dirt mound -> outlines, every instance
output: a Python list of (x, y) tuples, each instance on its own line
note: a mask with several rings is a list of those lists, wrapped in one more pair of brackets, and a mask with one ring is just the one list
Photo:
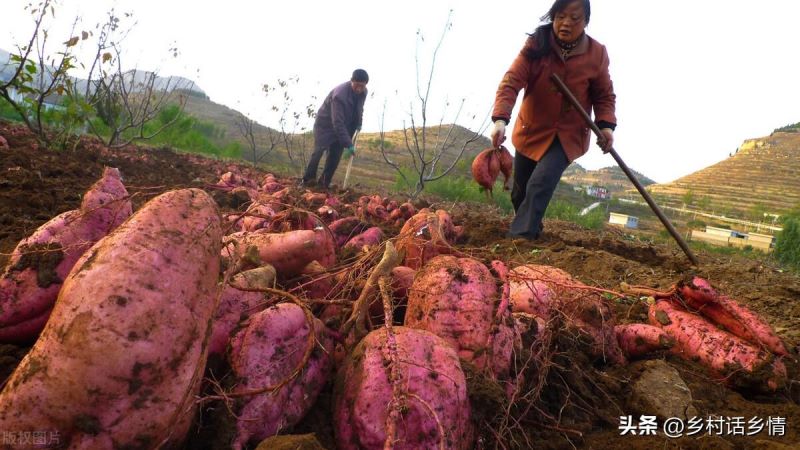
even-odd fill
[[(552, 265), (568, 272), (583, 283), (617, 292), (621, 282), (664, 290), (691, 275), (699, 275), (766, 318), (795, 353), (800, 337), (800, 282), (797, 275), (780, 270), (768, 262), (699, 252), (700, 267), (694, 269), (676, 246), (656, 245), (641, 241), (617, 229), (587, 230), (569, 222), (546, 221), (543, 237), (535, 242), (503, 238), (511, 218), (483, 205), (437, 205), (450, 210), (456, 223), (465, 225), (466, 234), (458, 249), (482, 260), (501, 259), (511, 267), (529, 263)], [(574, 354), (566, 353), (558, 358), (562, 378), (544, 398), (552, 398), (551, 406), (558, 406), (571, 392), (583, 398), (584, 402), (571, 402), (571, 411), (557, 427), (543, 417), (516, 430), (514, 442), (506, 442), (506, 448), (650, 448), (763, 448), (800, 445), (800, 388), (795, 378), (787, 389), (768, 396), (734, 392), (711, 380), (699, 366), (668, 356), (663, 357), (677, 370), (692, 392), (693, 404), (700, 417), (759, 418), (766, 422), (769, 417), (785, 419), (782, 436), (769, 434), (766, 428), (754, 436), (736, 436), (727, 429), (718, 434), (706, 430), (693, 436), (673, 440), (662, 436), (621, 436), (618, 416), (639, 415), (628, 402), (631, 382), (638, 378), (638, 366), (604, 367), (573, 358)], [(136, 207), (153, 196), (170, 189), (182, 187), (204, 187), (216, 182), (221, 174), (233, 168), (257, 180), (263, 173), (247, 165), (208, 159), (163, 148), (130, 147), (111, 151), (92, 138), (79, 138), (65, 151), (39, 149), (34, 138), (21, 127), (0, 122), (0, 134), (8, 140), (10, 149), (0, 149), (0, 264), (4, 265), (17, 242), (57, 214), (78, 207), (82, 194), (108, 166), (119, 168)], [(299, 433), (315, 432), (325, 446), (331, 446), (329, 409), (324, 408), (330, 393), (323, 393), (316, 410), (292, 431)], [(478, 381), (485, 389), (473, 389), (476, 414), (488, 421), (502, 404), (492, 387)], [(615, 302), (618, 322), (646, 321), (646, 308), (638, 299), (624, 298)], [(0, 377), (4, 380), (25, 353), (24, 347), (0, 346)], [(559, 416), (559, 408), (554, 407), (540, 414)], [(485, 436), (480, 445), (490, 446), (491, 436)], [(790, 362), (790, 373), (798, 374), (796, 365)], [(347, 193), (346, 198), (356, 198), (363, 193)]]

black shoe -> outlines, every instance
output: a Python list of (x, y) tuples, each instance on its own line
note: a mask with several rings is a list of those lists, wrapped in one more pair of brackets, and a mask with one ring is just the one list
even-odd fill
[(515, 234), (511, 232), (507, 232), (505, 235), (506, 238), (513, 239), (524, 239), (529, 241), (533, 241), (537, 240), (539, 236), (538, 235), (534, 236), (529, 234)]

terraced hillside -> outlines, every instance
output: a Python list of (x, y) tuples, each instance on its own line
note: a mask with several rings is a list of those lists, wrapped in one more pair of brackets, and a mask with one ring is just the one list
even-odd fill
[[(617, 194), (634, 188), (632, 183), (618, 166), (607, 167), (595, 170), (587, 170), (578, 164), (573, 162), (568, 168), (562, 177), (562, 180), (573, 185), (586, 186), (590, 186), (594, 185), (604, 187), (614, 196)], [(633, 173), (643, 186), (648, 186), (656, 183), (644, 175), (633, 170)]]
[(670, 183), (653, 185), (648, 188), (659, 202), (673, 206), (682, 206), (686, 200), (691, 200), (690, 207), (725, 214), (731, 217), (750, 218), (764, 213), (779, 214), (800, 205), (800, 132), (775, 132), (767, 137), (745, 141), (734, 155), (723, 161)]

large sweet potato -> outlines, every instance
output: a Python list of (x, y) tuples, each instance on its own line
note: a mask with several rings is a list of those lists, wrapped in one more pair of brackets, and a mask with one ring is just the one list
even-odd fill
[(111, 234), (97, 243), (81, 257), (65, 281), (49, 321), (39, 339), (17, 368), (0, 394), (0, 430), (34, 430), (59, 434), (59, 445), (71, 448), (153, 448), (184, 438), (193, 417), (199, 385), (204, 370), (211, 320), (218, 295), (219, 256), (221, 237), (220, 215), (211, 197), (197, 188), (166, 192), (150, 201)]
[(458, 258), (447, 255), (441, 255), (432, 259), (418, 272), (409, 291), (408, 304), (404, 323), (407, 327), (427, 330), (442, 338), (457, 350), (458, 356), (480, 368), (488, 368), (499, 378), (506, 376), (509, 371), (514, 340), (514, 325), (509, 305), (503, 306), (498, 281), (480, 261), (470, 258)]
[[(399, 379), (393, 381), (389, 379), (387, 332), (385, 328), (371, 332), (358, 345), (338, 372), (334, 394), (334, 425), (337, 444), (340, 450), (383, 449), (387, 435), (386, 424), (394, 386), (398, 386), (403, 394), (404, 407), (396, 426), (394, 450), (437, 449), (473, 449), (473, 429), (470, 420), (470, 409), (465, 378), (457, 353), (444, 340), (427, 331), (394, 326), (398, 364)], [(445, 435), (439, 431), (437, 418)]]
[(575, 334), (578, 342), (588, 344), (589, 353), (605, 361), (624, 363), (625, 359), (614, 332), (615, 320), (612, 308), (601, 296), (563, 270), (548, 266), (530, 264), (513, 268), (509, 275), (511, 287), (511, 301), (513, 311), (533, 314), (548, 321), (557, 316), (563, 320), (568, 332)]
[(81, 255), (96, 242), (115, 228), (131, 215), (131, 205), (118, 170), (114, 168), (106, 168), (101, 178), (85, 194), (80, 208), (62, 213), (41, 226), (30, 236), (22, 240), (14, 250), (0, 281), (0, 342), (26, 342), (34, 339), (46, 323), (63, 281)]
[(233, 370), (240, 381), (233, 393), (257, 391), (267, 387), (276, 386), (290, 377), (302, 362), (309, 344), (309, 334), (315, 334), (311, 341), (313, 350), (309, 359), (298, 376), (273, 392), (266, 392), (244, 397), (241, 409), (238, 413), (237, 434), (233, 444), (233, 449), (240, 449), (250, 440), (262, 440), (294, 425), (303, 418), (315, 401), (330, 375), (332, 367), (332, 341), (323, 330), (322, 322), (314, 318), (312, 331), (302, 308), (294, 304), (283, 303), (257, 313), (250, 317), (248, 326), (235, 335), (231, 343), (230, 363)]
[(755, 313), (726, 295), (720, 293), (706, 280), (699, 277), (693, 277), (690, 281), (678, 283), (677, 290), (684, 302), (689, 306), (697, 310), (702, 315), (710, 319), (717, 325), (737, 336), (750, 342), (760, 345), (775, 354), (785, 356), (789, 354), (785, 345), (773, 330), (771, 326)]
[(372, 247), (380, 244), (383, 238), (383, 231), (378, 227), (372, 227), (361, 233), (347, 241), (343, 248), (346, 249), (352, 249), (359, 252), (363, 247)]
[(676, 339), (676, 344), (670, 351), (686, 360), (695, 361), (708, 368), (710, 372), (734, 386), (767, 390), (775, 390), (785, 385), (787, 376), (785, 365), (770, 353), (730, 333), (719, 329), (698, 315), (684, 310), (667, 300), (660, 300), (650, 304), (649, 315), (649, 323), (661, 327)]
[(263, 229), (251, 233), (241, 232), (232, 234), (225, 239), (227, 243), (222, 252), (223, 259), (229, 266), (233, 264), (242, 269), (268, 264), (272, 265), (275, 269), (279, 278), (288, 279), (299, 275), (306, 266), (313, 261), (317, 261), (324, 267), (331, 267), (336, 261), (335, 242), (332, 235), (326, 229), (308, 230), (298, 230), (281, 233), (270, 233)]

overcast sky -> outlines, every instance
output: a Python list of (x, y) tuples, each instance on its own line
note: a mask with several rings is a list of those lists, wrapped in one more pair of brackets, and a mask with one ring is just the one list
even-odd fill
[[(348, 79), (353, 69), (360, 67), (370, 72), (370, 96), (365, 111), (363, 131), (378, 131), (385, 103), (385, 130), (401, 128), (413, 110), (419, 125), (420, 109), (415, 102), (417, 29), (425, 38), (418, 48), (423, 88), (430, 70), (430, 58), (452, 8), (452, 26), (446, 33), (436, 61), (428, 108), (428, 123), (453, 122), (459, 102), (465, 102), (457, 123), (477, 130), (492, 105), (497, 84), (540, 18), (550, 7), (551, 1), (507, 1), (503, 2), (418, 0), (393, 1), (265, 1), (231, 0), (208, 3), (184, 0), (96, 0), (90, 1), (62, 0), (49, 34), (54, 43), (66, 40), (73, 17), (82, 16), (81, 29), (91, 29), (113, 5), (120, 12), (132, 12), (137, 23), (124, 45), (129, 66), (192, 78), (214, 101), (242, 111), (263, 124), (276, 126), (270, 107), (278, 101), (262, 94), (261, 85), (298, 75), (301, 81), (291, 90), (296, 107), (321, 100), (333, 86)], [(630, 167), (660, 182), (668, 182), (723, 160), (746, 139), (766, 136), (776, 128), (800, 121), (800, 59), (797, 55), (800, 0), (694, 0), (650, 1), (595, 0), (587, 33), (607, 46), (617, 98), (616, 150)], [(29, 13), (23, 9), (29, 0), (4, 0), (0, 20), (0, 48), (11, 51), (28, 38), (33, 25)], [(615, 164), (593, 144), (588, 154), (577, 161), (591, 170)], [(180, 51), (179, 58), (169, 58), (167, 50), (175, 43)]]

